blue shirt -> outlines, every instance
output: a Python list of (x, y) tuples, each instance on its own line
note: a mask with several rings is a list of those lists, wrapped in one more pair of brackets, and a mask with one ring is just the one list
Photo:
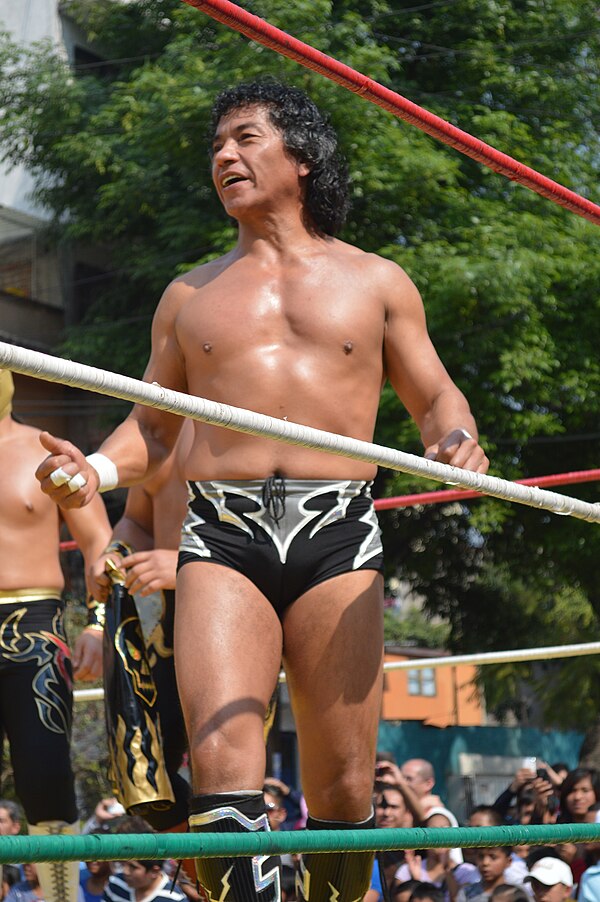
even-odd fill
[(90, 892), (87, 888), (86, 884), (91, 875), (88, 869), (86, 868), (80, 871), (80, 886), (84, 896), (85, 902), (102, 902), (103, 896), (102, 892), (98, 894)]
[(383, 891), (381, 881), (380, 870), (378, 861), (375, 859), (371, 879), (370, 888), (379, 892), (379, 896), (377, 902), (382, 902), (383, 898)]
[(578, 894), (577, 899), (586, 902), (600, 902), (600, 863), (591, 866), (584, 871), (580, 879)]
[(6, 898), (6, 902), (39, 902), (39, 898), (31, 887), (29, 881), (22, 881), (12, 886)]

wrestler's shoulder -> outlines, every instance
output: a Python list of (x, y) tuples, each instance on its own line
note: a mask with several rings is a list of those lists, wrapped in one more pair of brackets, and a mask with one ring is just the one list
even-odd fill
[(228, 254), (195, 267), (174, 279), (168, 284), (161, 297), (154, 316), (155, 325), (170, 329), (181, 311), (191, 300), (195, 299), (202, 288), (216, 278), (229, 265), (224, 262)]
[(363, 250), (355, 246), (336, 239), (331, 246), (331, 253), (345, 266), (354, 266), (383, 287), (388, 287), (394, 289), (404, 288), (409, 289), (415, 287), (410, 277), (402, 267), (392, 260), (379, 254)]
[(196, 266), (174, 279), (169, 285), (165, 293), (177, 298), (186, 299), (212, 281), (231, 265), (232, 257), (230, 252)]
[(40, 443), (39, 438), (42, 430), (36, 427), (13, 420), (9, 437), (13, 444), (23, 448), (31, 449), (35, 453), (41, 458), (47, 456)]

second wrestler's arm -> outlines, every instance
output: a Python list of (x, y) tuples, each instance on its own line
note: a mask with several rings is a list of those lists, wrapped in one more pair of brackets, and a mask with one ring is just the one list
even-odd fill
[[(90, 571), (93, 563), (110, 538), (110, 525), (104, 504), (101, 497), (97, 496), (92, 499), (91, 503), (81, 510), (63, 511), (62, 515), (72, 536), (78, 544), (84, 558), (86, 578), (86, 589), (90, 592)], [(102, 649), (101, 634), (96, 630), (87, 626), (79, 635), (75, 641), (72, 658), (74, 677), (80, 680), (97, 680), (102, 674)]]
[(106, 562), (109, 558), (116, 568), (121, 569), (124, 554), (149, 550), (154, 547), (153, 528), (153, 504), (152, 499), (145, 486), (135, 486), (129, 489), (123, 516), (115, 525), (110, 540), (92, 566), (89, 578), (90, 592), (95, 600), (105, 602), (110, 588), (110, 580), (106, 571)]
[[(183, 421), (181, 417), (137, 404), (124, 422), (120, 424), (98, 449), (99, 457), (88, 462), (80, 450), (70, 443), (45, 433), (40, 436), (41, 443), (50, 453), (38, 468), (36, 475), (43, 491), (63, 508), (76, 508), (88, 504), (97, 490), (131, 485), (144, 481), (157, 469), (173, 448)], [(144, 377), (144, 381), (157, 383), (178, 391), (187, 391), (187, 384), (184, 362), (175, 335), (175, 321), (178, 310), (186, 298), (178, 283), (173, 283), (164, 294), (154, 318), (152, 333), (152, 352)], [(50, 477), (61, 469), (65, 479), (57, 482)], [(79, 473), (82, 478), (77, 486), (69, 481)]]

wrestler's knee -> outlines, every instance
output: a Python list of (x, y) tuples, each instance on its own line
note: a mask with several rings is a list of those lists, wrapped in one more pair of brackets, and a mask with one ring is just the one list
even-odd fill
[(204, 792), (219, 791), (219, 787), (228, 785), (236, 789), (250, 789), (262, 786), (265, 756), (264, 743), (260, 729), (255, 737), (252, 732), (228, 727), (201, 728), (195, 731), (189, 736), (189, 749), (196, 792), (200, 786)]
[(350, 766), (346, 771), (330, 776), (328, 780), (321, 781), (317, 780), (313, 789), (309, 791), (305, 790), (306, 799), (310, 813), (317, 818), (353, 822), (358, 822), (368, 817), (372, 808), (373, 784), (373, 769), (369, 767), (359, 768)]

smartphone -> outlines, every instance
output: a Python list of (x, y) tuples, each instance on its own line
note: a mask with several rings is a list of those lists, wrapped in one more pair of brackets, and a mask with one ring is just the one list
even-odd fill
[(522, 767), (531, 771), (535, 773), (537, 770), (537, 757), (525, 757), (522, 761)]

